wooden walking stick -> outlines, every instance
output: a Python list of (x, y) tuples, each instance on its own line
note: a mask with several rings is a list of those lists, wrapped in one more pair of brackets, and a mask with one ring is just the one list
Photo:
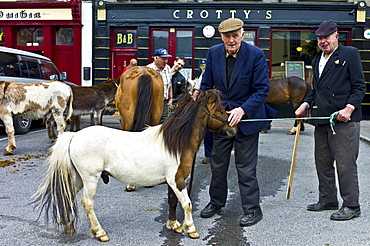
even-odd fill
[(294, 171), (295, 164), (297, 151), (298, 147), (298, 143), (300, 135), (301, 125), (303, 122), (302, 121), (298, 121), (298, 128), (296, 133), (294, 146), (293, 151), (292, 159), (291, 164), (290, 174), (289, 179), (287, 191), (286, 195), (286, 199), (288, 199), (290, 198), (290, 194), (292, 186)]

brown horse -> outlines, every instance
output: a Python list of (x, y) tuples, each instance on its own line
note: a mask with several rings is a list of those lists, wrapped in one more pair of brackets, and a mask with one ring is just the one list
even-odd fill
[(119, 110), (121, 127), (123, 130), (134, 131), (142, 131), (147, 125), (154, 126), (159, 124), (163, 109), (164, 101), (164, 87), (161, 75), (153, 69), (143, 66), (136, 66), (123, 73), (119, 79), (120, 83), (117, 89), (116, 96), (116, 105), (118, 112)]
[[(279, 79), (270, 79), (270, 91), (265, 103), (273, 105), (282, 105), (291, 102), (295, 111), (299, 107), (303, 100), (310, 87), (309, 83), (302, 79), (295, 76)], [(292, 135), (296, 133), (297, 127), (297, 121), (295, 121), (294, 127), (290, 130), (289, 130), (287, 134)], [(301, 126), (302, 132), (304, 129), (303, 122)], [(264, 129), (263, 132), (267, 132), (267, 130)]]
[[(135, 66), (123, 73), (119, 79), (120, 83), (117, 89), (116, 96), (116, 107), (120, 115), (120, 121), (122, 130), (138, 132), (143, 130), (147, 125), (154, 126), (159, 124), (163, 110), (164, 102), (164, 87), (162, 77), (160, 74), (151, 68), (143, 66)], [(126, 191), (134, 191), (137, 187), (127, 184), (125, 190)]]

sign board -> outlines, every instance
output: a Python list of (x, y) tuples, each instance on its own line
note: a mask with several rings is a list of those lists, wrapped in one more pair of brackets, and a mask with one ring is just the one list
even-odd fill
[(299, 78), (305, 79), (304, 72), (304, 61), (285, 61), (285, 73), (286, 77), (294, 76), (301, 77)]

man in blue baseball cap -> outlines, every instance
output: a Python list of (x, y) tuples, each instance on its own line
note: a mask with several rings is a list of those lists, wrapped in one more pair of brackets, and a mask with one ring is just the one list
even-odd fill
[(164, 86), (164, 108), (162, 116), (160, 122), (160, 124), (164, 122), (164, 121), (168, 116), (168, 105), (172, 105), (172, 86), (171, 79), (172, 75), (171, 68), (167, 63), (168, 63), (168, 58), (173, 56), (168, 54), (167, 50), (163, 48), (161, 48), (154, 51), (154, 61), (146, 66), (150, 67), (155, 70), (161, 74), (163, 80)]

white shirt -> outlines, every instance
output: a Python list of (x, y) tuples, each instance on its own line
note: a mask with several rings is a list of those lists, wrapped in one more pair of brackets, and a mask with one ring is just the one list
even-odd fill
[(167, 63), (165, 67), (161, 72), (158, 68), (154, 63), (151, 63), (146, 66), (149, 67), (160, 73), (160, 74), (162, 77), (164, 85), (164, 98), (167, 99), (168, 99), (169, 88), (171, 85), (171, 81), (172, 73), (171, 68)]

